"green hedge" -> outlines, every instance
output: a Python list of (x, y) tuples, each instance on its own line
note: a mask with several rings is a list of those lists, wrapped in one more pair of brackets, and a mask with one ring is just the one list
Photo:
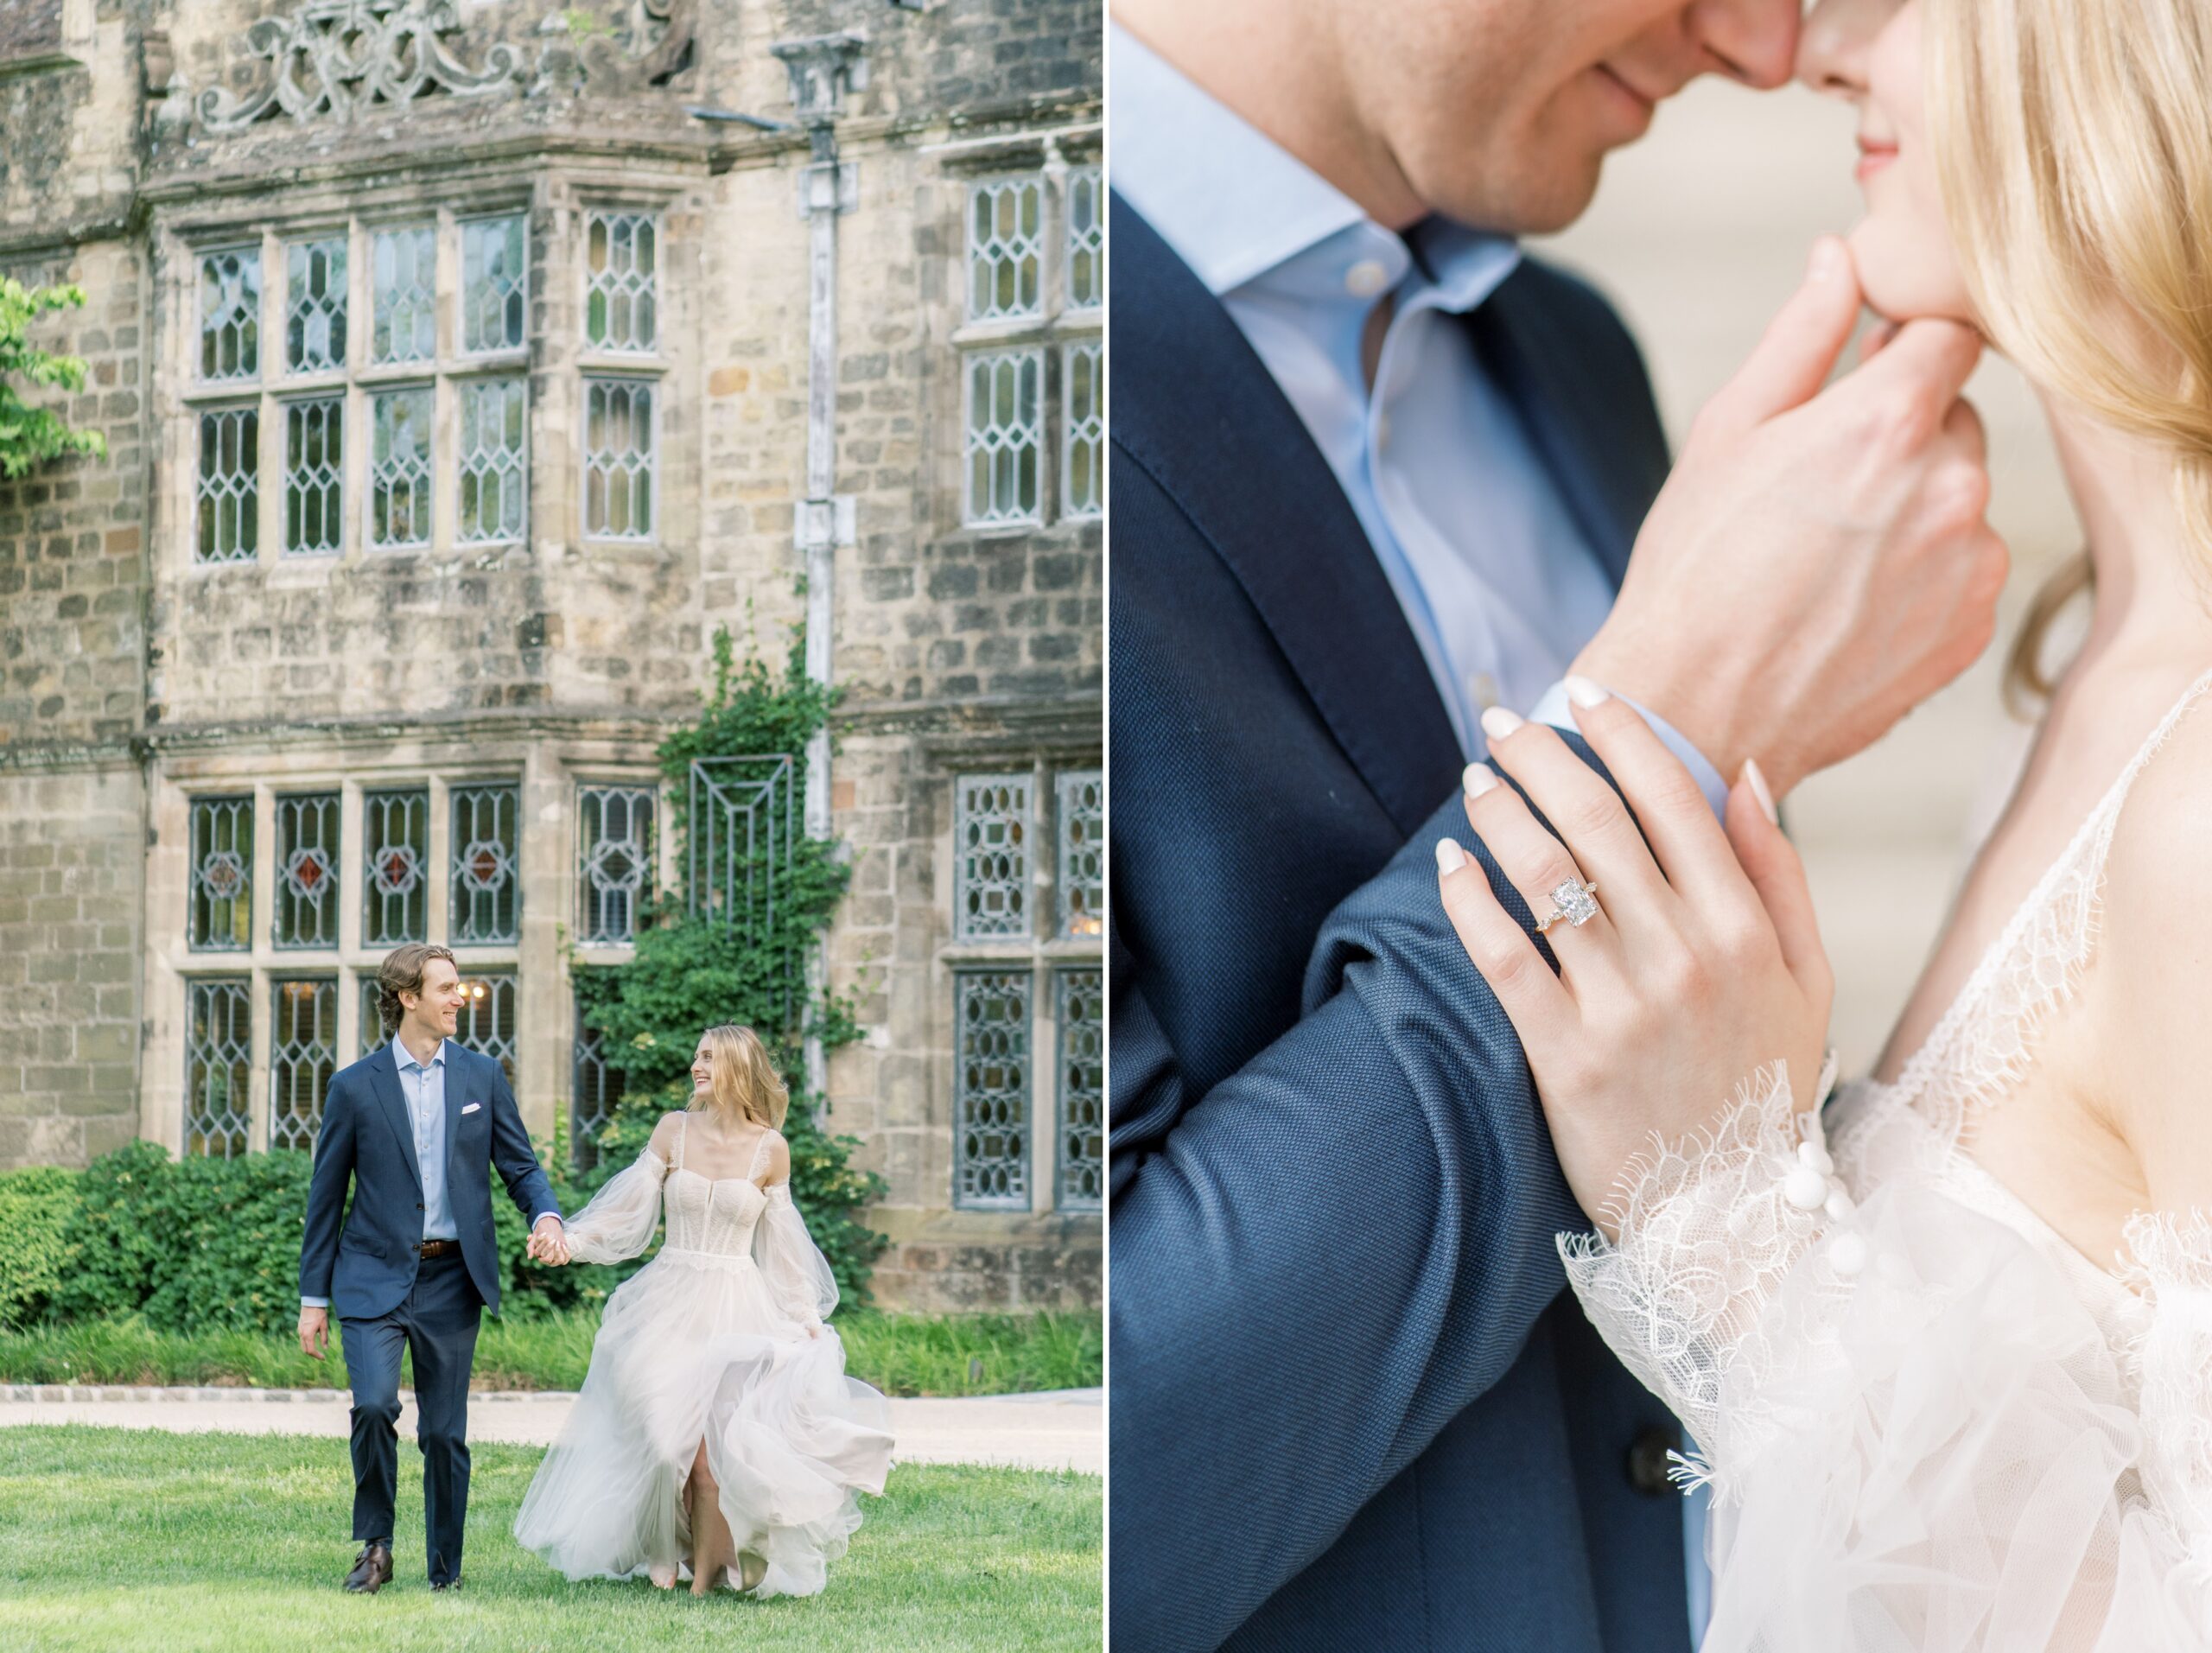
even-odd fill
[(34, 1167), (0, 1174), (0, 1236), (7, 1237), (4, 1264), (0, 1264), (0, 1326), (22, 1326), (45, 1316), (63, 1281), (70, 1276), (75, 1249), (67, 1232), (78, 1205), (79, 1174), (54, 1167)]
[[(158, 1145), (138, 1141), (102, 1157), (81, 1173), (41, 1167), (0, 1175), (0, 1234), (10, 1237), (0, 1274), (0, 1325), (54, 1324), (136, 1313), (154, 1330), (289, 1332), (297, 1324), (298, 1270), (311, 1162), (306, 1153), (287, 1151), (175, 1161)], [(531, 1319), (556, 1310), (595, 1307), (644, 1262), (547, 1268), (524, 1255), (528, 1227), (494, 1173), (490, 1181), (505, 1315)], [(563, 1173), (548, 1173), (556, 1200), (571, 1213), (589, 1197)]]

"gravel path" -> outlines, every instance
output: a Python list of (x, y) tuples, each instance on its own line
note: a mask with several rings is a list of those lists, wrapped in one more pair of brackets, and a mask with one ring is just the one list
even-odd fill
[[(1090, 1389), (957, 1399), (891, 1399), (897, 1462), (1002, 1465), (1103, 1473), (1104, 1437), (1102, 1390)], [(344, 1390), (0, 1385), (0, 1426), (79, 1422), (173, 1431), (318, 1434), (343, 1440), (349, 1433), (349, 1398)], [(468, 1435), (474, 1440), (549, 1445), (559, 1434), (575, 1398), (574, 1394), (484, 1391), (471, 1396)], [(399, 1433), (412, 1440), (416, 1410), (411, 1390), (403, 1390)]]

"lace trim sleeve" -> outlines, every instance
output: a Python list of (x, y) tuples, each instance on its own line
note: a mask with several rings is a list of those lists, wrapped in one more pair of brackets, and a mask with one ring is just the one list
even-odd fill
[[(1761, 1332), (1762, 1313), (1777, 1288), (1828, 1227), (1849, 1217), (1855, 1207), (1827, 1148), (1818, 1106), (1834, 1080), (1835, 1061), (1831, 1052), (1814, 1107), (1797, 1108), (1784, 1062), (1770, 1063), (1744, 1082), (1709, 1130), (1672, 1143), (1658, 1141), (1624, 1173), (1622, 1194), (1606, 1208), (1617, 1240), (1597, 1234), (1561, 1235), (1557, 1243), (1569, 1283), (1594, 1327), (1634, 1375), (1675, 1412), (1703, 1451), (1701, 1459), (1682, 1459), (1674, 1475), (1682, 1484), (1719, 1480), (1751, 1413), (1722, 1407), (1722, 1396), (1766, 1359)], [(1827, 1250), (1829, 1266), (1847, 1275), (1866, 1265), (1864, 1239), (1845, 1232)]]
[(2144, 1441), (2142, 1477), (2152, 1509), (2188, 1562), (2200, 1591), (2212, 1590), (2212, 1217), (2194, 1209), (2186, 1215), (2142, 1213), (2129, 1220), (2120, 1275), (2144, 1297), (2147, 1312), (2126, 1351), (2131, 1376), (2138, 1388)]

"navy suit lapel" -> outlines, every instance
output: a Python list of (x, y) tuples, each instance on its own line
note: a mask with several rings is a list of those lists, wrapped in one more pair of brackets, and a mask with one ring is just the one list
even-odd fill
[(419, 1187), (422, 1184), (422, 1172), (415, 1146), (414, 1133), (391, 1046), (388, 1042), (369, 1060), (371, 1081), (385, 1117), (399, 1142), (405, 1160)]
[(1508, 398), (1522, 415), (1538, 453), (1616, 589), (1624, 575), (1633, 542), (1664, 470), (1653, 476), (1634, 462), (1622, 441), (1623, 409), (1618, 397), (1601, 404), (1593, 390), (1598, 377), (1582, 368), (1588, 343), (1560, 312), (1560, 276), (1524, 261), (1468, 319), (1478, 348)]
[(1116, 290), (1113, 442), (1150, 474), (1232, 570), (1344, 753), (1403, 833), (1415, 831), (1453, 783), (1462, 761), (1459, 747), (1419, 645), (1358, 518), (1302, 422), (1226, 311), (1137, 212), (1116, 195), (1111, 204), (1110, 278)]

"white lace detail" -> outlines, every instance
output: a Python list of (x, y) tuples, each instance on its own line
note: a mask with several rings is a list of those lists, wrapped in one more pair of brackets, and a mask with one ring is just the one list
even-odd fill
[(1975, 1115), (2005, 1097), (2031, 1068), (2044, 1023), (2076, 989), (2097, 946), (2109, 849), (2132, 785), (2212, 683), (2209, 671), (2170, 710), (2018, 908), (1894, 1084), (1860, 1082), (1836, 1103), (1830, 1159), (1815, 1109), (1799, 1115), (1779, 1063), (1752, 1075), (1704, 1135), (1655, 1148), (1634, 1165), (1612, 1211), (1618, 1238), (1562, 1235), (1558, 1246), (1572, 1287), (1609, 1345), (1682, 1420), (1702, 1449), (1675, 1477), (1714, 1485), (1715, 1613), (1707, 1652), (1886, 1649), (1965, 1653), (2028, 1646), (2088, 1650), (2212, 1647), (2212, 1217), (2139, 1214), (2116, 1272), (2098, 1270), (1978, 1164), (1966, 1147)]

